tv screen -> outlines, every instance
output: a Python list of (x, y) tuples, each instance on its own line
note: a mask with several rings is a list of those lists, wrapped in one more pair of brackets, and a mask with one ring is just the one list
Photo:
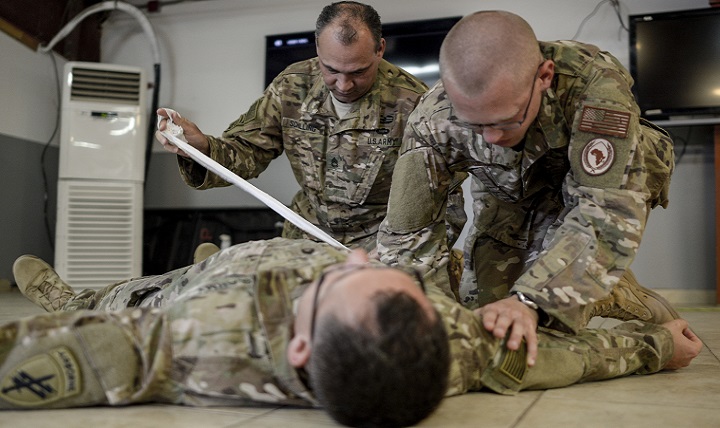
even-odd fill
[[(386, 42), (385, 59), (409, 72), (425, 82), (429, 87), (439, 79), (438, 59), (440, 47), (445, 36), (450, 29), (461, 17), (444, 18), (384, 24), (381, 29)], [(265, 86), (269, 85), (276, 76), (292, 63), (311, 58), (316, 56), (314, 31), (301, 32), (266, 36), (266, 53)]]
[(634, 15), (630, 15), (630, 70), (635, 82), (635, 93), (643, 116), (649, 119), (668, 119), (672, 117), (682, 116), (703, 118), (720, 115), (720, 7), (691, 10)]

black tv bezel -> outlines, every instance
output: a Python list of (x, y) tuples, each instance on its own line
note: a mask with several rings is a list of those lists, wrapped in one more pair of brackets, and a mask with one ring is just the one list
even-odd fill
[(639, 85), (643, 76), (638, 76), (638, 70), (637, 63), (638, 53), (636, 48), (637, 36), (637, 30), (636, 26), (638, 22), (645, 22), (650, 18), (653, 20), (660, 20), (683, 19), (693, 17), (709, 15), (717, 15), (720, 20), (720, 7), (709, 7), (700, 9), (691, 9), (662, 12), (654, 12), (629, 15), (629, 49), (630, 73), (635, 83), (633, 87), (634, 94), (641, 110), (641, 116), (650, 120), (668, 120), (678, 117), (686, 117), (702, 119), (716, 117), (720, 116), (720, 102), (717, 106), (711, 107), (661, 107), (643, 108), (639, 94)]
[[(463, 16), (452, 16), (450, 17), (436, 18), (395, 22), (382, 24), (382, 32), (383, 38), (418, 35), (441, 32), (447, 33)], [(277, 34), (267, 35), (265, 46), (265, 70), (264, 68), (265, 87), (267, 87), (278, 74), (270, 73), (267, 68), (268, 58), (267, 54), (270, 48), (275, 48), (272, 45), (273, 41), (279, 38), (286, 40), (304, 38), (308, 38), (309, 42), (314, 46), (315, 42), (315, 32), (314, 31), (307, 31)]]

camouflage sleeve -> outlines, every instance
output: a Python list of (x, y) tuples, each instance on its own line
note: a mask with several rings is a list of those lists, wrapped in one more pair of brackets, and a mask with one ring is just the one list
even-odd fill
[(671, 141), (665, 134), (641, 124), (638, 108), (631, 93), (629, 76), (616, 66), (613, 58), (605, 57), (606, 65), (592, 74), (583, 91), (579, 92), (573, 101), (577, 107), (574, 113), (569, 153), (571, 169), (566, 177), (563, 193), (566, 209), (562, 223), (548, 234), (539, 257), (514, 285), (513, 290), (526, 293), (548, 314), (575, 333), (583, 326), (588, 304), (606, 296), (636, 256), (650, 208), (667, 203), (667, 189), (674, 162)]
[[(249, 110), (228, 126), (220, 138), (207, 135), (210, 146), (210, 158), (224, 166), (237, 175), (245, 179), (255, 178), (266, 169), (271, 161), (282, 154), (283, 148), (281, 118), (281, 93), (280, 80), (276, 80), (266, 90), (262, 97), (255, 101)], [(199, 189), (228, 186), (227, 182), (190, 159), (178, 156), (178, 161), (182, 178), (189, 186)]]
[(388, 204), (388, 212), (378, 231), (378, 251), (381, 261), (388, 264), (416, 265), (428, 279), (449, 289), (447, 271), (448, 258), (447, 231), (445, 221), (448, 193), (453, 180), (453, 174), (449, 171), (443, 156), (431, 147), (429, 141), (432, 137), (427, 131), (430, 126), (416, 109), (409, 119), (405, 132), (399, 158), (395, 166)]
[(556, 388), (584, 382), (604, 380), (635, 374), (650, 374), (660, 371), (673, 356), (674, 346), (670, 331), (660, 325), (638, 321), (627, 322), (610, 329), (584, 329), (578, 334), (569, 334), (541, 327), (538, 331), (538, 356), (534, 367), (527, 366), (525, 346), (517, 351), (508, 350), (505, 339), (496, 338), (483, 327), (481, 318), (448, 297), (435, 287), (428, 287), (428, 296), (443, 320), (450, 344), (451, 362), (447, 397), (488, 388), (500, 394), (512, 395), (522, 390)]
[(427, 294), (433, 305), (442, 319), (448, 336), (450, 352), (450, 364), (447, 396), (459, 395), (471, 391), (480, 391), (483, 387), (482, 379), (483, 374), (495, 355), (502, 347), (502, 341), (496, 338), (482, 326), (480, 319), (471, 312), (446, 295), (437, 287), (429, 284)]
[(555, 331), (540, 328), (538, 358), (535, 366), (529, 370), (526, 377), (523, 381), (521, 389), (544, 389), (561, 387), (583, 382), (605, 380), (635, 374), (650, 374), (660, 371), (672, 357), (674, 348), (671, 332), (660, 325), (636, 321), (621, 324), (609, 330), (599, 329), (584, 329), (577, 335), (570, 335)]
[(24, 409), (61, 408), (100, 405), (122, 405), (152, 401), (177, 402), (180, 392), (171, 381), (172, 365), (171, 337), (167, 317), (157, 309), (134, 309), (113, 312), (79, 311), (50, 313), (26, 318), (0, 326), (0, 409)]

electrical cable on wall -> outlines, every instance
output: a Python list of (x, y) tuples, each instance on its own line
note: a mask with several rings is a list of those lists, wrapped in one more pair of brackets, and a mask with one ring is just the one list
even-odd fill
[[(155, 33), (147, 17), (136, 7), (121, 1), (108, 1), (89, 7), (84, 10), (64, 26), (52, 40), (46, 45), (41, 45), (38, 50), (44, 53), (50, 52), (57, 43), (73, 31), (76, 26), (88, 16), (97, 12), (119, 10), (127, 13), (133, 16), (140, 24), (149, 39), (152, 51), (154, 68), (154, 76), (153, 93), (150, 113), (149, 117), (153, 117), (158, 107), (158, 103), (160, 84), (160, 70), (161, 68), (159, 47)], [(154, 122), (148, 119), (147, 141), (146, 150), (145, 177), (147, 178), (148, 169), (155, 129)]]
[[(51, 143), (54, 139), (59, 129), (61, 109), (59, 105), (56, 114), (56, 119), (53, 131), (43, 148), (41, 155), (41, 169), (44, 188), (45, 189), (43, 202), (44, 222), (46, 232), (51, 248), (54, 248), (54, 241), (48, 216), (49, 197), (47, 176), (45, 168), (45, 160), (47, 151)], [(59, 75), (57, 68), (57, 64), (54, 55), (50, 54), (53, 66), (53, 72), (56, 82), (58, 101), (61, 99), (60, 82)]]
[(630, 30), (628, 28), (622, 20), (622, 16), (620, 10), (620, 0), (601, 0), (596, 6), (592, 12), (583, 19), (578, 28), (575, 34), (570, 40), (576, 40), (580, 34), (584, 26), (598, 11), (602, 5), (609, 2), (612, 6), (616, 14), (621, 26), (626, 32)]

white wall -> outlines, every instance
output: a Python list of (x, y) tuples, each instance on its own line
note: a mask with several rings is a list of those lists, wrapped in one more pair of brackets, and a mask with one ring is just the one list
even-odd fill
[[(214, 0), (166, 6), (149, 17), (161, 43), (163, 73), (162, 77), (161, 102), (172, 106), (194, 120), (205, 132), (218, 133), (247, 108), (263, 89), (264, 54), (265, 36), (269, 34), (312, 30), (319, 11), (328, 0)], [(458, 0), (448, 1), (426, 0), (369, 1), (380, 13), (383, 22), (392, 22), (460, 15), (464, 15), (479, 9), (506, 9), (524, 16), (535, 29), (539, 39), (567, 39), (573, 36), (584, 18), (593, 11), (599, 0), (483, 0)], [(103, 60), (107, 62), (143, 66), (151, 72), (151, 56), (145, 36), (129, 16), (118, 12), (112, 15), (104, 27)], [(606, 2), (584, 28), (578, 39), (593, 43), (615, 54), (624, 64), (628, 65), (628, 34), (621, 29), (614, 11)], [(622, 15), (647, 12), (707, 7), (708, 0), (622, 0)]]
[(715, 303), (715, 242), (714, 173), (712, 140), (701, 146), (690, 147), (688, 152), (677, 165), (671, 181), (670, 202), (668, 209), (656, 208), (651, 214), (638, 255), (632, 267), (641, 283), (650, 287), (669, 290), (707, 290), (679, 295), (675, 292), (666, 293), (666, 297), (676, 302), (698, 303), (702, 302)]
[[(32, 141), (45, 142), (51, 137), (55, 124), (54, 120), (59, 103), (52, 60), (49, 55), (37, 53), (9, 36), (5, 32), (0, 32), (0, 52), (2, 59), (0, 63), (0, 98), (3, 107), (0, 116), (0, 133)], [(56, 55), (58, 69), (61, 70), (67, 61)]]

